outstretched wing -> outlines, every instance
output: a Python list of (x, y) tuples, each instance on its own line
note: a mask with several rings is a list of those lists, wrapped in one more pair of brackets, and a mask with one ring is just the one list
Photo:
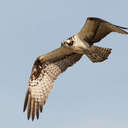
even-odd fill
[(82, 40), (84, 40), (91, 44), (98, 42), (107, 35), (112, 32), (115, 32), (123, 34), (128, 34), (128, 32), (127, 32), (122, 29), (128, 29), (128, 28), (117, 26), (110, 23), (99, 18), (91, 17), (87, 18), (87, 19), (85, 24), (81, 30), (78, 34), (79, 38)]
[(73, 53), (72, 51), (63, 47), (61, 47), (52, 52), (42, 56), (39, 56), (35, 62), (33, 66), (32, 72), (30, 78), (25, 100), (24, 105), (24, 111), (25, 111), (27, 107), (27, 115), (29, 120), (31, 115), (32, 115), (32, 119), (33, 121), (36, 113), (37, 120), (39, 117), (39, 113), (42, 112), (43, 106), (45, 103), (52, 88), (53, 88), (53, 84), (54, 80), (56, 80), (58, 75), (63, 72), (70, 66), (71, 66), (81, 58), (82, 54)]

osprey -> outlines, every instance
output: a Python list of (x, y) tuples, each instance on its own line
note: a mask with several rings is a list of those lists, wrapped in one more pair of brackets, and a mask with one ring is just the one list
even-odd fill
[(107, 59), (110, 53), (111, 53), (111, 49), (109, 48), (104, 48), (92, 45), (98, 42), (107, 35), (112, 32), (115, 32), (123, 34), (128, 34), (128, 32), (127, 32), (122, 29), (128, 29), (128, 28), (121, 27), (110, 23), (106, 21), (99, 18), (92, 17), (88, 17), (90, 18), (87, 18), (86, 22), (81, 31), (61, 43), (61, 47), (47, 54), (37, 57), (37, 58), (33, 66), (32, 71), (28, 85), (28, 87), (24, 103), (24, 107), (23, 111), (25, 111), (27, 107), (27, 116), (29, 120), (32, 115), (32, 120), (34, 120), (36, 114), (37, 120), (39, 117), (39, 113), (42, 112), (43, 107), (46, 102), (47, 98), (53, 87), (53, 81), (57, 79), (58, 75), (65, 71), (66, 69), (74, 64), (78, 61), (79, 61), (81, 57), (85, 54), (92, 62), (101, 62)]

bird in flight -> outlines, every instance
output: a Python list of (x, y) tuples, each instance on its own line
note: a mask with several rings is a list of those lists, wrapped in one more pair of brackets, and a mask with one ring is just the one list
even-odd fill
[(93, 44), (98, 42), (107, 35), (112, 32), (116, 32), (122, 34), (128, 34), (128, 32), (124, 31), (124, 29), (128, 29), (128, 28), (123, 27), (112, 24), (111, 23), (99, 18), (92, 17), (88, 17), (85, 23), (85, 24), (79, 32), (61, 43), (61, 47), (47, 54), (39, 56), (35, 61), (33, 66), (28, 85), (27, 93), (25, 98), (23, 111), (27, 110), (27, 115), (28, 119), (32, 118), (33, 121), (35, 117), (35, 114), (38, 120), (39, 116), (39, 113), (42, 112), (43, 107), (45, 104), (49, 94), (51, 91), (53, 87), (53, 83), (61, 73), (63, 73), (66, 69), (74, 64), (81, 59), (81, 57), (85, 54), (93, 63), (97, 62), (101, 62), (107, 59), (110, 53), (111, 53), (111, 49), (109, 48), (105, 48), (96, 46)]

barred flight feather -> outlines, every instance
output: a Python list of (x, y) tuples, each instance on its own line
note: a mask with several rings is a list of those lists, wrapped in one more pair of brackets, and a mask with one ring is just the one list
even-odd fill
[(27, 115), (29, 120), (31, 115), (33, 121), (36, 113), (37, 120), (39, 117), (39, 111), (42, 112), (43, 107), (48, 97), (49, 93), (50, 93), (52, 88), (53, 88), (53, 84), (54, 80), (56, 80), (59, 74), (65, 71), (68, 67), (73, 65), (75, 63), (80, 59), (82, 55), (80, 54), (72, 53), (70, 54), (65, 56), (57, 59), (58, 60), (51, 60), (41, 63), (41, 62), (38, 58), (35, 62), (32, 71), (31, 76), (29, 82), (28, 90), (27, 91), (25, 100), (24, 105), (24, 111), (25, 111), (27, 107)]

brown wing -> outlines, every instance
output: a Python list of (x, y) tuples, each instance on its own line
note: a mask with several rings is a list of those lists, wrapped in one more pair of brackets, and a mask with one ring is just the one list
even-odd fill
[[(37, 120), (39, 117), (39, 113), (42, 112), (43, 106), (45, 103), (51, 90), (53, 87), (53, 83), (56, 78), (57, 80), (58, 75), (63, 72), (70, 66), (71, 66), (80, 59), (82, 55), (80, 54), (73, 53), (70, 51), (66, 50), (63, 47), (43, 56), (38, 57), (34, 64), (29, 82), (28, 88), (24, 104), (24, 111), (25, 111), (27, 107), (27, 115), (29, 120), (31, 115), (32, 115), (32, 119), (33, 121), (36, 113)], [(65, 50), (65, 53), (64, 51)]]
[(83, 40), (84, 40), (91, 44), (98, 42), (107, 35), (112, 32), (115, 32), (123, 34), (128, 34), (128, 32), (127, 32), (122, 29), (128, 29), (128, 28), (126, 28), (114, 25), (108, 22), (98, 18), (93, 17), (89, 17), (88, 19), (87, 17), (87, 20), (85, 24), (81, 30), (78, 34), (78, 35), (82, 41)]

